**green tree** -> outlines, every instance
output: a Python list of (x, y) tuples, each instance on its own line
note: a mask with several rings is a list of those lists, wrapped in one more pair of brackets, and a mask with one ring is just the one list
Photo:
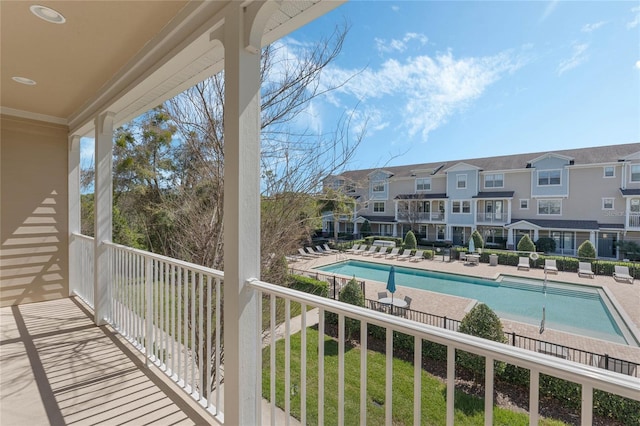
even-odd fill
[(555, 252), (556, 248), (556, 243), (554, 239), (553, 238), (545, 237), (541, 237), (536, 241), (535, 245), (538, 250), (544, 253), (551, 253)]
[(596, 253), (594, 245), (588, 240), (585, 240), (578, 248), (578, 257), (583, 258), (587, 258), (592, 259), (596, 258)]
[[(469, 313), (466, 314), (460, 323), (459, 332), (475, 336), (506, 344), (507, 340), (504, 334), (501, 322), (499, 318), (486, 304), (480, 303), (474, 306)], [(473, 373), (476, 378), (484, 377), (485, 369), (485, 364), (484, 357), (459, 350), (458, 355), (459, 364)], [(496, 362), (495, 367), (496, 374), (504, 370), (505, 366), (504, 362)]]
[(371, 227), (371, 226), (368, 220), (365, 219), (360, 229), (360, 233), (363, 238), (370, 236), (372, 234)]
[(484, 248), (484, 240), (480, 233), (479, 234), (478, 230), (474, 230), (471, 235), (472, 240), (473, 239), (476, 250), (479, 249)]
[(534, 244), (528, 235), (524, 235), (519, 241), (517, 246), (517, 250), (523, 252), (535, 252), (536, 248)]
[(412, 249), (412, 250), (417, 248), (417, 241), (414, 232), (410, 230), (406, 233), (404, 241), (404, 248), (407, 249)]
[(350, 216), (353, 211), (355, 202), (353, 198), (345, 194), (340, 190), (332, 188), (328, 188), (320, 197), (321, 210), (326, 211), (331, 211), (332, 213), (333, 221), (334, 239), (338, 241), (338, 232), (340, 216), (342, 215), (346, 215)]

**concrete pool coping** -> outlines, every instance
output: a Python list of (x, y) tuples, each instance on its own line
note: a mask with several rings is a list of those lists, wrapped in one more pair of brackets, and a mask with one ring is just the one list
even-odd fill
[[(383, 264), (409, 267), (431, 271), (496, 280), (503, 276), (510, 276), (527, 279), (544, 280), (544, 270), (532, 268), (528, 271), (518, 271), (515, 266), (502, 265), (492, 266), (482, 263), (472, 266), (459, 261), (447, 262), (440, 260), (425, 260), (414, 262), (365, 257), (342, 253), (290, 263), (290, 267), (307, 270), (346, 260), (363, 260)], [(613, 357), (620, 358), (640, 364), (640, 348), (563, 332), (546, 328), (543, 334), (539, 334), (539, 327), (515, 321), (502, 319), (505, 334), (514, 332), (525, 336), (600, 354), (605, 353)], [(608, 276), (596, 276), (592, 279), (580, 277), (575, 273), (559, 271), (557, 275), (548, 276), (548, 282), (568, 283), (602, 288), (625, 321), (636, 335), (640, 326), (640, 282), (636, 279), (633, 284), (620, 283)], [(412, 296), (412, 309), (461, 320), (473, 299), (428, 292), (430, 297), (424, 298), (426, 291), (405, 287), (398, 285), (397, 297)], [(386, 283), (367, 280), (366, 297), (376, 300), (378, 291), (385, 291)]]

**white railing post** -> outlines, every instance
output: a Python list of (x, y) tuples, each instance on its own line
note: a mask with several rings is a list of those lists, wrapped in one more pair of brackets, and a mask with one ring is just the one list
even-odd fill
[(81, 205), (80, 182), (80, 136), (72, 134), (69, 138), (68, 171), (68, 266), (69, 285), (68, 292), (69, 296), (73, 295), (81, 285), (80, 280), (82, 277), (80, 271), (82, 264), (80, 260), (80, 248), (81, 242), (73, 235), (81, 233)]
[(149, 257), (145, 258), (144, 280), (146, 305), (145, 314), (145, 336), (144, 340), (145, 354), (145, 362), (148, 368), (150, 364), (150, 358), (153, 353), (152, 329), (153, 325), (153, 279), (152, 281), (153, 273), (153, 260)]

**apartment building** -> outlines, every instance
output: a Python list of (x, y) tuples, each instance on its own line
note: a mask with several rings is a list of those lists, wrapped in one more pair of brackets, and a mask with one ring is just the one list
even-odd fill
[[(640, 143), (522, 154), (349, 171), (325, 178), (325, 187), (340, 188), (354, 199), (353, 215), (340, 216), (339, 232), (358, 235), (363, 223), (368, 220), (374, 235), (404, 236), (411, 228), (423, 242), (448, 241), (456, 245), (465, 245), (476, 228), (483, 236), (487, 247), (514, 249), (522, 236), (527, 235), (534, 241), (546, 236), (555, 240), (557, 254), (574, 255), (582, 241), (591, 240), (601, 258), (620, 258), (616, 242), (622, 240), (640, 240)], [(330, 211), (323, 214), (323, 231), (333, 232), (334, 221)]]

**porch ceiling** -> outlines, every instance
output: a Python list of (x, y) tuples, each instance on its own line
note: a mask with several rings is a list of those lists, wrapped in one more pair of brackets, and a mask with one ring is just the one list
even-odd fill
[[(3, 0), (0, 4), (0, 61), (2, 65), (0, 85), (0, 108), (2, 113), (69, 125), (71, 131), (80, 134), (88, 131), (96, 114), (106, 110), (113, 111), (118, 124), (129, 120), (209, 76), (223, 69), (224, 52), (220, 43), (215, 43), (212, 34), (224, 25), (223, 11), (230, 1), (161, 0), (131, 1), (45, 1), (34, 2)], [(266, 26), (262, 41), (263, 45), (278, 39), (339, 5), (342, 1), (311, 0), (307, 1), (282, 1)], [(49, 7), (66, 17), (65, 24), (52, 24), (36, 17), (28, 10), (33, 3)], [(34, 87), (13, 82), (15, 76), (30, 78), (38, 83)]]

